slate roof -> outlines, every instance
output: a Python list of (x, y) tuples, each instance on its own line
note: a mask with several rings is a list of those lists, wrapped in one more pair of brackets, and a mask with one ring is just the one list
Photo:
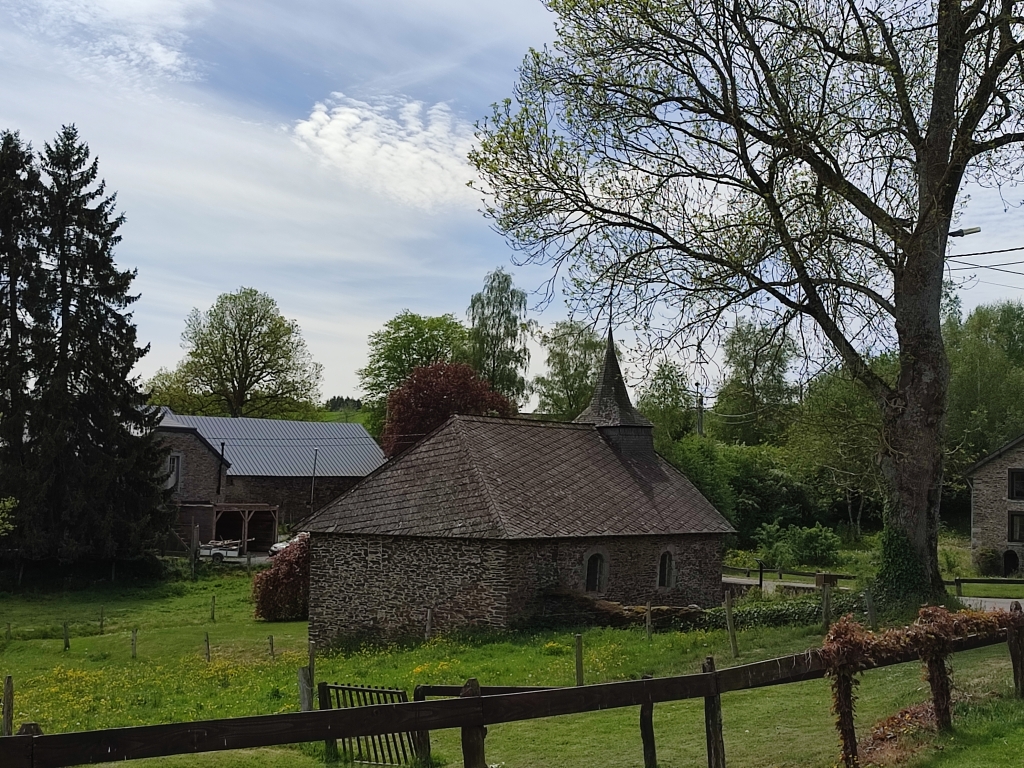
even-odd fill
[(625, 385), (617, 359), (611, 328), (609, 328), (604, 362), (601, 375), (596, 383), (590, 404), (573, 422), (578, 423), (588, 423), (603, 427), (632, 426), (652, 427), (651, 423), (632, 406)]
[(1002, 456), (1020, 446), (1024, 441), (1024, 434), (1023, 434), (1007, 442), (986, 456), (980, 459), (965, 470), (964, 475), (971, 478), (977, 471), (990, 462)]
[(177, 414), (166, 408), (161, 408), (162, 418), (159, 428), (193, 431), (219, 455), (221, 441), (225, 444), (224, 456), (229, 465), (227, 474), (237, 476), (287, 476), (308, 477), (313, 474), (314, 449), (316, 449), (316, 473), (318, 477), (363, 477), (380, 467), (385, 461), (383, 452), (361, 424), (333, 422), (303, 422), (267, 419), (194, 416)]
[(525, 539), (561, 537), (709, 533), (731, 533), (732, 527), (680, 472), (654, 453), (649, 460), (629, 459), (612, 449), (594, 425), (455, 415), (440, 428), (357, 484), (354, 488), (307, 519), (302, 529), (315, 532), (493, 539)]

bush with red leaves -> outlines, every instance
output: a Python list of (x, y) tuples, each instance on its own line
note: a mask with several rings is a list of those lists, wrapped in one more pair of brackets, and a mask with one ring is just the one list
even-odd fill
[(309, 609), (310, 549), (309, 536), (301, 536), (274, 557), (272, 567), (255, 575), (253, 581), (253, 594), (256, 618), (268, 621), (290, 621), (307, 619)]
[(388, 457), (394, 457), (410, 447), (424, 436), (438, 427), (454, 414), (512, 416), (516, 411), (513, 405), (503, 396), (493, 390), (488, 382), (479, 378), (470, 366), (459, 363), (437, 363), (430, 366), (415, 368), (406, 381), (388, 396), (387, 417), (382, 435), (382, 448)]

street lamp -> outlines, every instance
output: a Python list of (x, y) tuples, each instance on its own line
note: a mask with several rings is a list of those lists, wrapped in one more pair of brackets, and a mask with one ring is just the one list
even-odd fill
[(982, 229), (979, 227), (971, 227), (967, 228), (962, 228), (948, 233), (948, 237), (960, 237), (980, 233)]

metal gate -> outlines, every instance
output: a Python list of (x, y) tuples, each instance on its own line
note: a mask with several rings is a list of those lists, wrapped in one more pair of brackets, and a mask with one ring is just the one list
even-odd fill
[[(415, 759), (417, 734), (409, 732), (341, 739), (342, 750), (346, 760), (354, 763), (391, 766), (411, 765)], [(394, 703), (408, 702), (407, 692), (401, 689), (389, 689), (366, 686), (319, 683), (318, 688), (319, 709), (344, 708)]]

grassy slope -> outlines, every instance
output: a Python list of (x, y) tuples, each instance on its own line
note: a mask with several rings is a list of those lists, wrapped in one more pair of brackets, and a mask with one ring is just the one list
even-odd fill
[[(15, 721), (38, 720), (46, 732), (290, 711), (297, 701), (296, 668), (304, 662), (305, 624), (265, 624), (252, 621), (245, 574), (224, 574), (200, 581), (148, 589), (87, 590), (60, 595), (0, 597), (0, 627), (11, 621), (14, 640), (0, 643), (0, 674), (13, 674), (17, 687)], [(441, 639), (413, 648), (372, 649), (318, 660), (318, 679), (410, 688), (417, 683), (459, 683), (474, 675), (484, 684), (570, 684), (573, 678), (571, 634), (551, 632), (502, 638)], [(722, 698), (729, 766), (831, 766), (837, 751), (826, 680), (786, 686), (728, 694)], [(566, 761), (605, 768), (640, 765), (641, 753), (636, 709), (617, 710), (490, 727), (487, 746), (489, 763), (538, 768)], [(694, 672), (705, 655), (714, 653), (721, 667), (730, 663), (724, 633), (659, 633), (649, 646), (641, 632), (593, 629), (584, 633), (587, 682)], [(703, 762), (702, 702), (692, 701), (656, 706), (654, 719), (661, 765), (666, 768)], [(927, 696), (917, 664), (869, 672), (860, 687), (859, 728), (863, 734), (874, 721)], [(1004, 749), (1003, 738), (1020, 747), (1020, 714), (1014, 702), (994, 701), (972, 712), (957, 735), (976, 756), (981, 748)], [(316, 765), (318, 745), (160, 760), (160, 766)], [(996, 646), (956, 657), (957, 684), (975, 695), (1006, 686), (1009, 665), (1004, 649)], [(792, 628), (741, 633), (741, 662), (792, 653), (821, 643), (814, 630)], [(461, 762), (457, 731), (434, 733), (435, 754), (455, 765)], [(71, 651), (63, 652), (59, 625), (68, 619), (72, 627)], [(139, 627), (139, 659), (130, 660), (130, 628)], [(107, 634), (81, 635), (98, 631), (99, 605), (105, 606)], [(210, 632), (213, 663), (203, 660), (203, 633)], [(210, 596), (217, 595), (217, 622), (209, 622)], [(269, 660), (266, 637), (274, 634), (277, 659)], [(934, 758), (941, 761), (960, 744), (953, 742)], [(1008, 722), (1002, 707), (1018, 713)], [(1000, 764), (997, 751), (988, 764)]]

